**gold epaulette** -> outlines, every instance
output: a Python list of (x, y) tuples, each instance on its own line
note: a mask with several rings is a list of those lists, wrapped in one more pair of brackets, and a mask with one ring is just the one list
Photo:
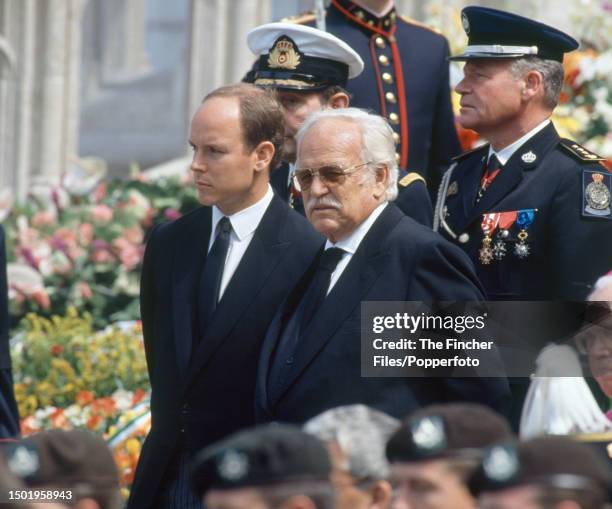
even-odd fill
[(591, 162), (604, 161), (604, 158), (590, 151), (583, 147), (579, 144), (572, 140), (566, 139), (560, 139), (560, 146), (568, 152), (574, 157), (581, 161), (587, 162)]
[(312, 11), (307, 11), (302, 13), (284, 18), (279, 21), (289, 23), (302, 24), (307, 23), (316, 19), (316, 14)]
[(403, 187), (407, 187), (417, 181), (422, 181), (426, 185), (426, 181), (423, 176), (416, 172), (411, 172), (407, 174), (399, 181), (399, 186)]
[(411, 18), (405, 15), (400, 15), (399, 17), (405, 22), (422, 28), (426, 29), (439, 35), (441, 35), (441, 32), (437, 29), (435, 28), (418, 21)]

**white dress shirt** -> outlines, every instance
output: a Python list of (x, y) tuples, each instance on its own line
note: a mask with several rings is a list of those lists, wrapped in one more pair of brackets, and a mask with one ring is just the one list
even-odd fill
[(343, 239), (334, 244), (327, 240), (325, 245), (325, 249), (336, 247), (343, 249), (345, 252), (342, 257), (331, 276), (330, 283), (327, 293), (328, 294), (334, 286), (349, 263), (364, 238), (373, 224), (383, 211), (389, 202), (384, 202), (375, 208), (371, 213), (353, 232)]
[(546, 119), (530, 131), (514, 142), (500, 151), (493, 150), (492, 146), (489, 146), (489, 152), (487, 162), (494, 153), (502, 166), (505, 165), (512, 155), (525, 143), (532, 137), (547, 126), (550, 122), (550, 119)]
[[(239, 264), (253, 237), (255, 231), (263, 217), (274, 196), (272, 188), (269, 184), (267, 191), (263, 198), (254, 204), (232, 215), (227, 216), (232, 226), (232, 230), (230, 236), (230, 241), (219, 292), (219, 300), (221, 299), (227, 286)], [(210, 251), (218, 233), (217, 228), (219, 222), (224, 215), (216, 206), (212, 206), (212, 227), (211, 231), (216, 233), (210, 236), (208, 251)]]

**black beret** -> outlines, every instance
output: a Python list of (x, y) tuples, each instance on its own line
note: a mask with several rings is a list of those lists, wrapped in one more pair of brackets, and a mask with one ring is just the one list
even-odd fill
[(428, 406), (412, 414), (391, 437), (386, 446), (386, 454), (389, 462), (410, 462), (447, 457), (466, 456), (480, 457), (480, 450), (499, 441), (508, 440), (514, 437), (509, 425), (501, 416), (484, 406), (470, 403), (448, 403), (450, 404)]
[(546, 436), (519, 443), (511, 442), (497, 444), (488, 449), (479, 467), (469, 479), (468, 486), (474, 497), (485, 491), (496, 491), (517, 486), (531, 484), (595, 492), (599, 492), (602, 497), (609, 497), (611, 478), (610, 467), (588, 446), (562, 436)]
[(467, 60), (477, 58), (514, 58), (526, 56), (534, 56), (544, 59), (549, 59), (562, 62), (564, 53), (577, 49), (579, 45), (575, 39), (561, 31), (545, 24), (511, 13), (491, 8), (476, 6), (470, 6), (462, 9), (462, 19), (463, 27), (468, 37), (468, 44), (463, 53), (450, 58), (450, 60)]
[(83, 430), (50, 430), (37, 433), (16, 442), (7, 444), (3, 449), (9, 470), (29, 487), (53, 485), (70, 487), (79, 483), (94, 492), (105, 492), (109, 490), (119, 490), (118, 472), (111, 453), (105, 441), (100, 437)]
[(269, 424), (236, 433), (200, 451), (195, 457), (192, 463), (192, 480), (195, 490), (202, 495), (211, 489), (228, 489), (277, 484), (295, 481), (312, 480), (328, 480), (331, 469), (330, 461), (327, 450), (321, 441), (293, 426), (278, 424)]

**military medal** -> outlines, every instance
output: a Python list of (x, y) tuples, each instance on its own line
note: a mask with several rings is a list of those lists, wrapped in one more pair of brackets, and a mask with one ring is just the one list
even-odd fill
[(514, 253), (518, 258), (523, 259), (529, 256), (530, 252), (530, 247), (526, 241), (528, 237), (527, 229), (532, 223), (537, 209), (525, 209), (518, 211), (517, 215), (516, 224), (520, 227), (520, 231), (517, 236), (518, 240), (514, 247)]
[(493, 256), (497, 261), (501, 261), (505, 256), (507, 252), (506, 244), (505, 240), (509, 237), (509, 230), (516, 220), (517, 215), (517, 211), (511, 211), (507, 212), (501, 212), (499, 222), (499, 231), (495, 242), (492, 249)]
[(493, 259), (494, 255), (493, 250), (491, 246), (492, 242), (492, 236), (499, 222), (500, 213), (483, 214), (483, 219), (481, 226), (484, 235), (482, 247), (479, 251), (479, 260), (484, 265), (489, 265)]

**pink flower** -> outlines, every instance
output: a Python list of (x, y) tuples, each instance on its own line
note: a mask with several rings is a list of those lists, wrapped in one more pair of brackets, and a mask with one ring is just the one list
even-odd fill
[(99, 203), (107, 194), (107, 188), (106, 184), (103, 180), (91, 194), (91, 198), (94, 203)]
[(32, 293), (32, 298), (41, 308), (45, 309), (49, 309), (50, 305), (50, 298), (45, 290), (38, 290)]
[(114, 261), (114, 257), (108, 250), (104, 249), (100, 249), (95, 251), (91, 255), (91, 260), (95, 263), (108, 263)]
[(164, 216), (170, 220), (175, 220), (181, 217), (182, 215), (178, 210), (171, 208), (165, 209)]
[(77, 285), (77, 290), (80, 297), (84, 299), (90, 299), (93, 295), (93, 293), (88, 283), (84, 282), (79, 282)]
[(133, 244), (123, 237), (119, 237), (113, 241), (113, 246), (118, 253), (118, 256), (122, 264), (127, 270), (131, 270), (137, 266), (142, 260), (142, 251), (141, 247)]
[(127, 241), (131, 243), (136, 245), (140, 245), (143, 241), (144, 233), (142, 229), (138, 224), (129, 228), (125, 229), (123, 235)]
[(94, 222), (102, 223), (106, 223), (112, 220), (113, 216), (113, 209), (106, 205), (100, 204), (92, 207), (91, 211), (91, 215)]
[(83, 246), (88, 246), (92, 242), (94, 233), (94, 229), (91, 223), (80, 223), (77, 228), (77, 236), (79, 243)]
[(56, 221), (56, 215), (53, 211), (47, 210), (42, 210), (44, 211), (39, 211), (34, 214), (31, 220), (31, 224), (37, 228), (54, 225)]

